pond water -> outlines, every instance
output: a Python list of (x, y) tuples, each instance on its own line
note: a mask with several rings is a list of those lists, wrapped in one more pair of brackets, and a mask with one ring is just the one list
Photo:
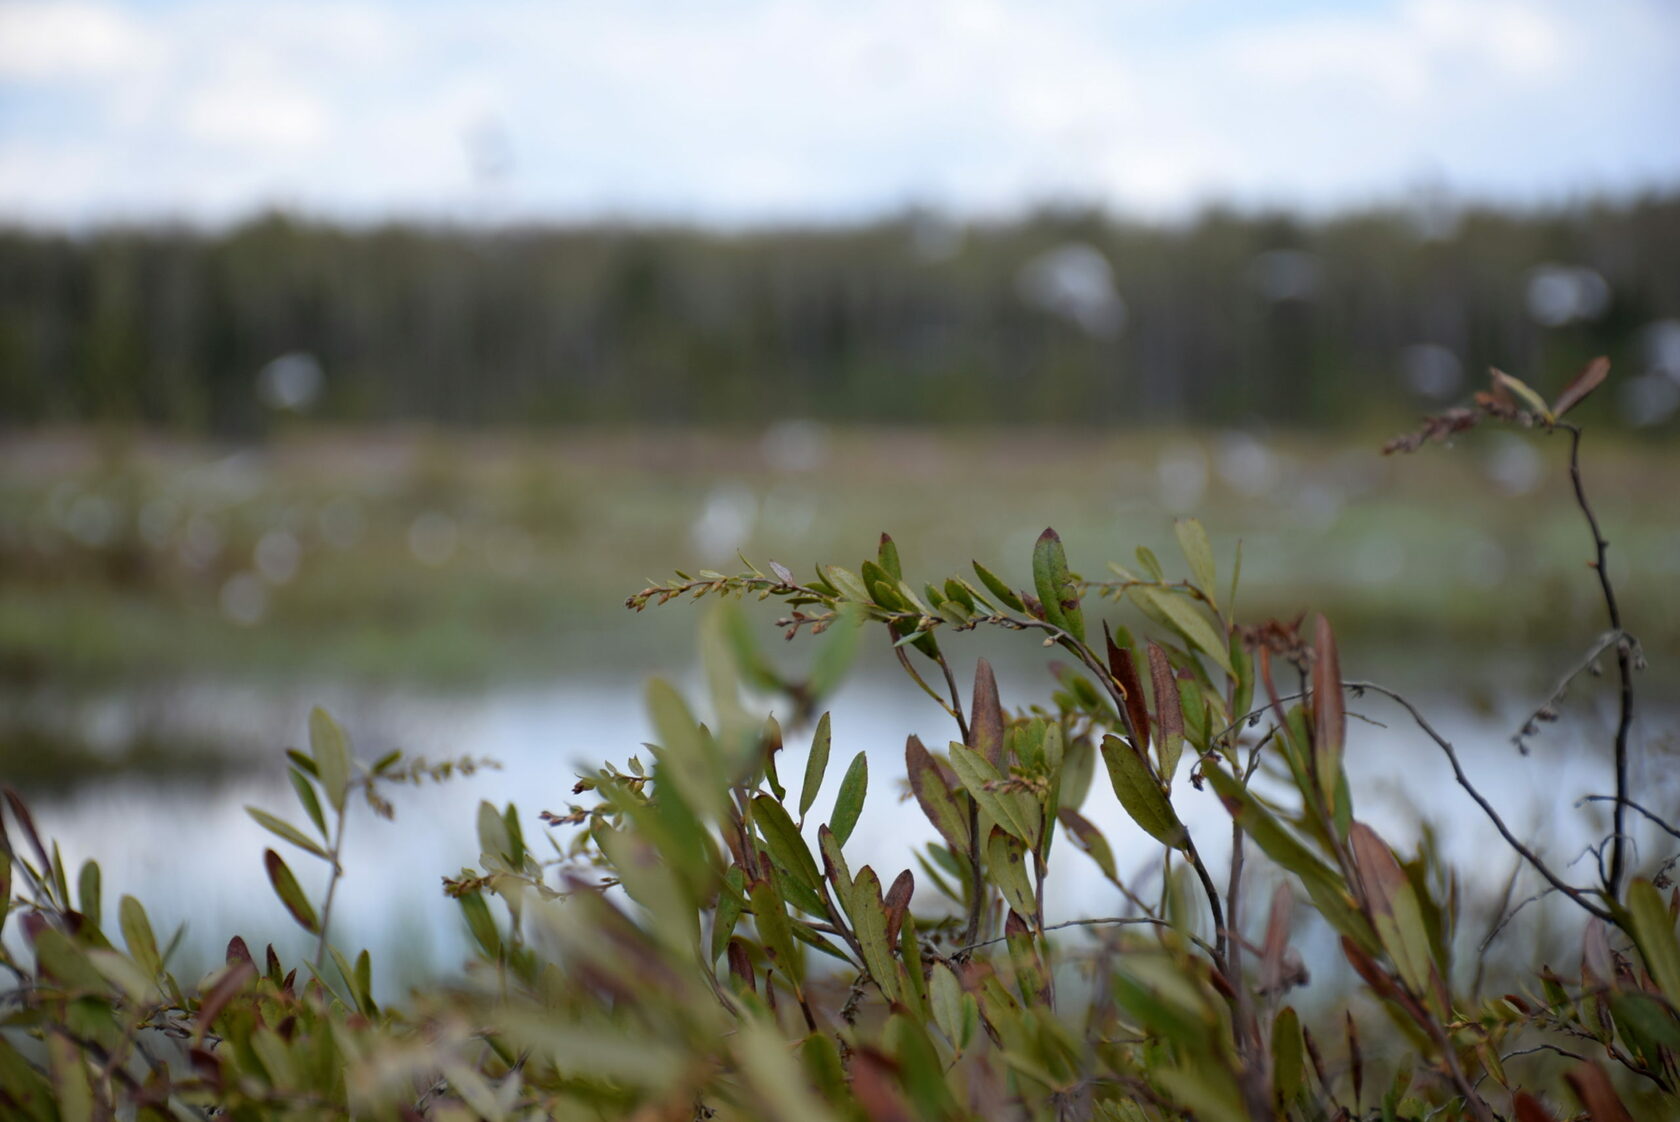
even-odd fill
[[(642, 706), (642, 686), (631, 678), (585, 676), (546, 686), (449, 697), (402, 689), (369, 692), (297, 685), (284, 688), (202, 683), (172, 691), (164, 703), (151, 694), (112, 694), (84, 710), (90, 737), (111, 734), (162, 705), (182, 734), (226, 744), (242, 761), (216, 778), (169, 773), (88, 780), (33, 799), (41, 832), (58, 840), (70, 867), (95, 857), (103, 868), (107, 913), (122, 892), (141, 897), (161, 933), (186, 923), (180, 962), (187, 972), (209, 965), (230, 934), (288, 933), (280, 948), (302, 951), (309, 943), (275, 901), (262, 871), (261, 852), (274, 841), (242, 809), (251, 803), (301, 823), (279, 749), (305, 743), (308, 708), (318, 702), (342, 717), (364, 761), (394, 747), (435, 760), (465, 755), (494, 758), (500, 765), (441, 785), (394, 789), (396, 820), (388, 823), (357, 805), (347, 830), (345, 871), (334, 920), (335, 941), (345, 948), (372, 947), (382, 991), (460, 964), (467, 943), (457, 907), (440, 892), (440, 878), (477, 864), (474, 818), (478, 800), (517, 803), (529, 842), (543, 849), (539, 810), (563, 810), (578, 772), (606, 759), (621, 763), (653, 737)], [(1581, 794), (1612, 790), (1608, 689), (1598, 689), (1537, 741), (1532, 756), (1520, 756), (1509, 740), (1529, 701), (1510, 691), (1502, 702), (1472, 706), (1448, 694), (1413, 696), (1439, 730), (1458, 747), (1466, 769), (1517, 832), (1583, 884), (1596, 874), (1583, 848), (1609, 831), (1604, 806), (1575, 807)], [(1471, 889), (1496, 892), (1511, 871), (1511, 855), (1454, 781), (1445, 757), (1393, 703), (1369, 695), (1349, 708), (1379, 724), (1352, 720), (1347, 760), (1358, 813), (1397, 845), (1411, 845), (1427, 818)], [(828, 782), (811, 816), (813, 838), (851, 754), (869, 752), (870, 796), (847, 853), (853, 868), (872, 862), (886, 880), (914, 861), (908, 850), (934, 836), (915, 806), (901, 802), (904, 736), (913, 731), (935, 748), (955, 735), (948, 718), (907, 681), (863, 676), (843, 689), (832, 704), (834, 743)], [(1649, 805), (1676, 807), (1672, 705), (1649, 701), (1639, 725), (1635, 789)], [(1068, 852), (1047, 888), (1050, 919), (1114, 914), (1119, 904), (1086, 857)], [(1152, 864), (1154, 845), (1128, 821), (1099, 773), (1084, 812), (1107, 832), (1124, 873)], [(1181, 774), (1176, 801), (1211, 866), (1223, 866), (1229, 851), (1229, 818), (1210, 794), (1192, 790)], [(808, 730), (789, 730), (781, 774), (798, 779), (809, 740)], [(321, 862), (288, 853), (288, 860), (316, 899), (327, 872)], [(917, 907), (932, 905), (936, 890), (922, 884)], [(1016, 700), (1004, 675), (1005, 703)]]

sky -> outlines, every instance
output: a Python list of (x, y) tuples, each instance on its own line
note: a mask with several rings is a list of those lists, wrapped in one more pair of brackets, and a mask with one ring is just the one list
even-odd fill
[(1171, 221), (1211, 204), (1327, 211), (1429, 195), (1527, 206), (1680, 185), (1680, 4), (1670, 0), (970, 0), (570, 2), (387, 0), (246, 3), (0, 0), (0, 222), (69, 227), (159, 219), (215, 226), (275, 207), (352, 223), (398, 218), (463, 222), (629, 220), (738, 224), (855, 221), (920, 206), (972, 217), (1004, 217), (1045, 203), (1099, 206), (1120, 214)]

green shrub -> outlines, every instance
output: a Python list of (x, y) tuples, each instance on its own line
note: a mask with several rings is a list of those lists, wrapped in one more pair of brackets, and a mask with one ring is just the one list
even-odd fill
[[(629, 598), (636, 610), (688, 596), (724, 602), (705, 633), (711, 723), (661, 681), (647, 691), (657, 742), (648, 755), (583, 776), (542, 844), (531, 844), (515, 807), (479, 806), (480, 867), (447, 880), (477, 950), (462, 977), (391, 1006), (375, 1002), (368, 952), (349, 957), (329, 939), (344, 821), (358, 800), (388, 815), (387, 785), (452, 771), (393, 755), (362, 765), (329, 715), (311, 715), (311, 752), (289, 755), (302, 824), (251, 810), (289, 849), (333, 868), (324, 899), (310, 900), (277, 849), (264, 853), (265, 873), (293, 919), (318, 940), (313, 961), (289, 965), (235, 937), (223, 966), (197, 982), (177, 980), (140, 903), (127, 896), (106, 916), (97, 865), (84, 865), (75, 884), (15, 793), (0, 872), (10, 976), (0, 1040), (0, 1109), (16, 1118), (725, 1119), (1075, 1119), (1536, 1119), (1680, 1117), (1680, 954), (1665, 861), (1632, 878), (1628, 810), (1680, 838), (1661, 812), (1628, 799), (1628, 729), (1639, 648), (1619, 617), (1599, 528), (1579, 481), (1579, 430), (1559, 418), (1605, 377), (1600, 359), (1549, 406), (1521, 382), (1496, 373), (1493, 389), (1390, 446), (1405, 451), (1490, 419), (1567, 435), (1579, 503), (1590, 524), (1610, 624), (1570, 678), (1614, 655), (1620, 691), (1613, 830), (1597, 884), (1569, 882), (1508, 828), (1422, 713), (1391, 689), (1343, 679), (1330, 622), (1237, 621), (1237, 561), (1224, 573), (1198, 522), (1178, 523), (1184, 577), (1146, 551), (1102, 581), (1072, 574), (1053, 530), (1036, 542), (1030, 587), (1017, 588), (984, 567), (936, 582), (908, 581), (891, 538), (855, 570), (825, 564), (803, 580), (782, 566), (679, 576)], [(1513, 993), (1483, 993), (1482, 970), (1462, 954), (1465, 901), (1430, 843), (1399, 854), (1360, 818), (1345, 768), (1348, 696), (1383, 695), (1408, 715), (1546, 893), (1562, 897), (1578, 927), (1580, 970), (1530, 965)], [(943, 747), (906, 739), (904, 783), (938, 839), (882, 868), (852, 867), (846, 848), (866, 800), (892, 794), (865, 756), (831, 762), (829, 717), (816, 718), (802, 776), (778, 773), (783, 731), (742, 704), (742, 687), (787, 696), (801, 722), (818, 712), (868, 630), (884, 629), (900, 665), (950, 716), (958, 737)], [(1043, 703), (1007, 711), (985, 661), (962, 687), (944, 648), (980, 627), (1010, 631), (1071, 656)], [(1332, 1007), (1290, 1003), (1307, 979), (1291, 915), (1302, 900), (1323, 919), (1359, 981)], [(786, 636), (827, 632), (807, 678), (791, 680), (760, 653), (732, 600), (777, 600)], [(1111, 843), (1080, 809), (1104, 782), (1156, 847), (1158, 879), (1126, 881)], [(1184, 782), (1214, 790), (1231, 818), (1231, 867), (1209, 868), (1176, 803)], [(1065, 923), (1044, 914), (1051, 874), (1089, 860), (1113, 888), (1113, 905)], [(828, 822), (809, 818), (823, 788), (836, 792)], [(1561, 686), (1522, 735), (1555, 716)], [(1252, 898), (1262, 867), (1276, 883), (1267, 899)], [(1359, 1042), (1385, 1033), (1380, 1063)]]

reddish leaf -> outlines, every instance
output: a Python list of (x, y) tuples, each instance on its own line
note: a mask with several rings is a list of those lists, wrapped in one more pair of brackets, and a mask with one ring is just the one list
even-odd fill
[(989, 663), (983, 658), (977, 661), (969, 722), (969, 746), (1000, 770), (1004, 769), (1004, 720), (994, 675)]
[(1149, 732), (1149, 716), (1140, 678), (1130, 649), (1116, 645), (1105, 621), (1104, 628), (1108, 663), (1112, 675), (1120, 685), (1125, 696), (1126, 716), (1129, 720), (1138, 751), (1147, 752)]
[(756, 993), (756, 981), (745, 942), (739, 937), (732, 937), (727, 948), (727, 957), (729, 969), (732, 975), (743, 982), (748, 989)]
[(225, 958), (228, 963), (240, 962), (251, 963), (254, 967), (254, 961), (246, 943), (241, 936), (236, 935), (228, 942)]
[(909, 785), (924, 814), (955, 851), (967, 850), (969, 844), (968, 822), (961, 809), (962, 803), (946, 780), (937, 763), (917, 736), (912, 734), (906, 740), (906, 769)]
[(1183, 734), (1183, 721), (1181, 704), (1175, 676), (1165, 651), (1156, 642), (1150, 641), (1147, 648), (1160, 742), (1164, 745), (1175, 743)]
[(3, 789), (4, 797), (19, 825), (23, 830), (40, 863), (40, 870), (43, 875), (50, 875), (52, 864), (46, 848), (42, 842), (29, 811), (20, 794), (12, 788), (8, 786)]
[(912, 872), (906, 868), (895, 879), (885, 897), (884, 902), (887, 914), (887, 941), (889, 945), (897, 945), (900, 928), (907, 913), (914, 890), (914, 878)]
[(897, 1088), (897, 1065), (891, 1058), (872, 1047), (863, 1047), (853, 1053), (850, 1066), (852, 1092), (869, 1122), (916, 1122), (916, 1116)]
[(1605, 380), (1610, 368), (1610, 360), (1604, 356), (1599, 356), (1590, 361), (1559, 395), (1552, 406), (1554, 416), (1561, 417), (1596, 389)]
[(1320, 614), (1316, 621), (1315, 652), (1312, 669), (1313, 702), (1315, 725), (1315, 756), (1320, 784), (1327, 800), (1333, 798), (1337, 785), (1342, 751), (1345, 740), (1346, 722), (1338, 654), (1333, 632), (1327, 619)]
[(257, 976), (256, 967), (247, 959), (228, 966), (222, 977), (203, 999), (197, 1014), (194, 1041), (201, 1042), (223, 1008)]
[(1375, 912), (1387, 915), (1393, 912), (1392, 903), (1395, 897), (1408, 883), (1404, 874), (1392, 852), (1377, 834), (1362, 822), (1355, 821), (1351, 825), (1348, 839), (1355, 867), (1369, 907)]
[(1590, 1063), (1582, 1063), (1564, 1075), (1585, 1108), (1592, 1122), (1632, 1122), (1632, 1117), (1616, 1093), (1608, 1076), (1602, 1069)]
[(1513, 1098), (1513, 1104), (1516, 1122), (1558, 1122), (1557, 1116), (1547, 1109), (1536, 1099), (1526, 1091), (1517, 1091)]
[(1280, 882), (1273, 891), (1262, 954), (1260, 992), (1275, 993), (1282, 987), (1284, 955), (1288, 948), (1294, 897), (1287, 882)]

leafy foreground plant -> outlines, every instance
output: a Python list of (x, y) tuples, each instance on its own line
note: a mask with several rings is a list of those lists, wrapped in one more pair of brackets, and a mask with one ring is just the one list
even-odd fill
[[(278, 837), (336, 870), (318, 910), (275, 850), (264, 861), (277, 895), (318, 944), (304, 974), (234, 938), (226, 966), (188, 987), (173, 978), (140, 904), (125, 896), (117, 913), (124, 951), (104, 934), (97, 866), (83, 866), (74, 899), (56, 848), (45, 845), (16, 793), (6, 794), (25, 851), (6, 843), (1, 886), (28, 950), (0, 950), (13, 977), (0, 1044), (0, 1106), (16, 1118), (236, 1118), (1035, 1119), (1518, 1119), (1680, 1117), (1680, 949), (1664, 861), (1628, 883), (1627, 810), (1680, 837), (1659, 811), (1628, 799), (1628, 731), (1639, 648), (1618, 617), (1596, 521), (1579, 485), (1579, 431), (1559, 418), (1605, 377), (1601, 360), (1550, 405), (1504, 374), (1473, 409), (1445, 414), (1394, 446), (1408, 450), (1490, 419), (1569, 434), (1571, 472), (1592, 531), (1611, 624), (1564, 685), (1614, 650), (1622, 693), (1610, 857), (1597, 884), (1571, 884), (1513, 834), (1464, 774), (1455, 751), (1407, 700), (1378, 685), (1343, 680), (1330, 623), (1236, 622), (1236, 574), (1225, 585), (1200, 525), (1177, 525), (1188, 577), (1172, 580), (1151, 553), (1100, 582), (1071, 574), (1053, 530), (1036, 543), (1031, 588), (1017, 589), (988, 570), (914, 587), (890, 538), (856, 572), (828, 565), (802, 583), (787, 568), (684, 575), (631, 597), (634, 609), (684, 596), (780, 600), (786, 635), (828, 632), (808, 680), (789, 682), (762, 657), (729, 605), (704, 632), (713, 721), (703, 725), (671, 687), (655, 681), (647, 693), (658, 740), (649, 757), (584, 776), (573, 793), (588, 798), (542, 819), (561, 834), (544, 857), (527, 845), (516, 808), (479, 807), (480, 868), (447, 880), (478, 950), (463, 979), (392, 1006), (375, 1003), (367, 951), (349, 960), (328, 938), (342, 824), (354, 790), (388, 813), (379, 784), (426, 770), (392, 755), (360, 770), (330, 717), (311, 718), (311, 754), (293, 753), (290, 774), (307, 826), (252, 811)], [(1464, 905), (1456, 878), (1427, 843), (1402, 856), (1358, 818), (1345, 767), (1348, 694), (1384, 696), (1410, 715), (1530, 873), (1579, 913), (1579, 976), (1536, 968), (1515, 993), (1483, 993), (1481, 962), (1462, 961)], [(907, 738), (904, 778), (938, 839), (883, 872), (850, 865), (846, 850), (870, 789), (869, 759), (860, 752), (843, 772), (828, 822), (808, 820), (828, 779), (830, 718), (818, 718), (797, 793), (777, 773), (782, 730), (745, 709), (741, 686), (788, 696), (799, 713), (819, 708), (865, 628), (882, 627), (900, 664), (950, 715), (957, 737), (941, 751)], [(963, 690), (941, 643), (982, 627), (1019, 632), (1070, 656), (1046, 705), (1007, 711), (985, 661)], [(1333, 933), (1359, 981), (1359, 1000), (1326, 1010), (1288, 1003), (1308, 974), (1291, 944), (1295, 903), (1303, 896)], [(1126, 878), (1110, 841), (1081, 811), (1099, 772), (1154, 847), (1146, 874)], [(1045, 883), (1071, 860), (1091, 860), (1113, 889), (1113, 913), (1058, 922), (1045, 914)], [(1214, 790), (1230, 815), (1231, 862), (1211, 869), (1181, 815), (1184, 781)], [(1085, 618), (1111, 603), (1139, 612), (1154, 638)], [(1386, 1035), (1384, 1072), (1360, 1045), (1354, 1004)], [(1262, 871), (1274, 884), (1262, 907), (1249, 893)], [(1554, 716), (1562, 686), (1520, 736)]]

